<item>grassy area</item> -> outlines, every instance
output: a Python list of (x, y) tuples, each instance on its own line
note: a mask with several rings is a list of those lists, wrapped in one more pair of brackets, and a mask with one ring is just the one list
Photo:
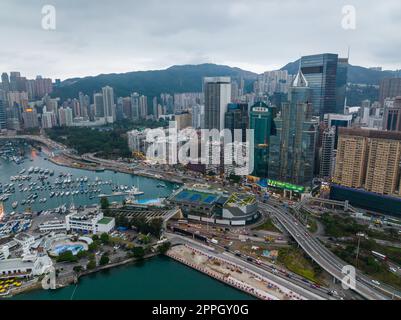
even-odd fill
[(308, 232), (315, 233), (317, 230), (318, 229), (316, 220), (310, 217), (308, 217), (308, 221), (307, 223), (309, 227), (308, 229), (310, 231)]
[(285, 248), (279, 249), (278, 262), (282, 264), (289, 270), (293, 272), (302, 276), (307, 279), (317, 283), (322, 284), (321, 274), (322, 270), (319, 266), (306, 257), (301, 249), (296, 248)]
[(267, 218), (264, 223), (255, 228), (255, 230), (263, 230), (267, 231), (276, 232), (280, 233), (280, 230), (275, 226), (270, 218)]
[[(366, 240), (362, 240), (360, 246), (361, 250), (358, 260), (357, 268), (363, 272), (383, 283), (386, 283), (401, 290), (401, 277), (389, 271), (389, 265), (384, 261), (378, 260), (372, 255), (370, 251), (373, 250), (377, 251), (386, 255), (393, 261), (399, 263), (401, 256), (401, 249), (392, 247), (386, 247), (378, 245), (372, 241)], [(349, 243), (343, 248), (336, 248), (332, 250), (339, 257), (352, 265), (356, 266), (356, 243)]]
[(372, 238), (383, 240), (392, 241), (400, 241), (401, 239), (396, 231), (385, 231), (375, 230), (369, 229), (368, 225), (360, 224), (352, 217), (326, 213), (320, 219), (324, 226), (326, 235), (337, 238), (344, 237), (355, 236), (359, 232), (366, 234)]

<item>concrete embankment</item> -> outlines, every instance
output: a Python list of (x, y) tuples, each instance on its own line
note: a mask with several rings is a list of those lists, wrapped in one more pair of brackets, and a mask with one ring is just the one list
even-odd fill
[(172, 248), (168, 251), (167, 255), (172, 258), (188, 266), (220, 281), (256, 297), (263, 300), (301, 300), (305, 298), (265, 278), (264, 277), (224, 259), (210, 256), (206, 253), (187, 245), (179, 245)]

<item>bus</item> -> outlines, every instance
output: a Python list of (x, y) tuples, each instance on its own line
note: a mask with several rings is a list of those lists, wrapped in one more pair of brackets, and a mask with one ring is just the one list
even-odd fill
[(376, 257), (384, 261), (388, 260), (386, 259), (388, 258), (384, 255), (375, 251), (371, 251), (372, 254)]

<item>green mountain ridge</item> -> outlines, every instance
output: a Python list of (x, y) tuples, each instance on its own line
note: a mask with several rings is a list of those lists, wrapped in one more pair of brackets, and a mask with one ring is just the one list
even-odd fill
[[(206, 63), (208, 64), (190, 65), (176, 65), (163, 70), (138, 71), (123, 73), (102, 74), (95, 76), (90, 76), (82, 78), (73, 78), (64, 80), (59, 87), (54, 90), (52, 96), (59, 97), (63, 100), (70, 98), (77, 97), (80, 91), (89, 95), (92, 100), (93, 93), (100, 91), (102, 87), (108, 85), (114, 88), (115, 96), (129, 96), (133, 91), (151, 97), (158, 96), (162, 93), (202, 92), (202, 78), (208, 76), (229, 76), (236, 80), (244, 79), (246, 91), (250, 91), (253, 83), (257, 78), (258, 74), (238, 68), (228, 66)], [(399, 76), (400, 72), (387, 70), (385, 71), (379, 71), (357, 66), (350, 65), (348, 72), (348, 82), (355, 84), (379, 85), (381, 78)], [(280, 69), (287, 70), (291, 74), (296, 74), (299, 64), (299, 60), (290, 63)], [(356, 97), (354, 103), (360, 99)]]

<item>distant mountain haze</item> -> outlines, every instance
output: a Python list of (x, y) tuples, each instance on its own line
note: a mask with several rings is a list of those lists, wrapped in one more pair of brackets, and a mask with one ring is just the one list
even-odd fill
[[(76, 97), (80, 91), (92, 97), (94, 92), (100, 92), (102, 87), (108, 85), (114, 88), (115, 96), (128, 96), (134, 91), (149, 97), (158, 96), (162, 93), (202, 92), (202, 78), (209, 76), (229, 76), (234, 80), (238, 81), (243, 77), (245, 84), (245, 90), (251, 91), (253, 82), (257, 79), (258, 74), (230, 66), (211, 64), (200, 64), (198, 65), (178, 65), (162, 70), (139, 71), (116, 74), (102, 74), (95, 76), (68, 79), (62, 82), (59, 88), (55, 88), (52, 96), (64, 99)], [(348, 82), (356, 84), (365, 84), (378, 85), (381, 79), (387, 77), (394, 77), (400, 74), (395, 71), (379, 71), (357, 66), (349, 65), (348, 74)], [(299, 60), (290, 63), (280, 69), (286, 70), (291, 74), (296, 74), (299, 64)]]

